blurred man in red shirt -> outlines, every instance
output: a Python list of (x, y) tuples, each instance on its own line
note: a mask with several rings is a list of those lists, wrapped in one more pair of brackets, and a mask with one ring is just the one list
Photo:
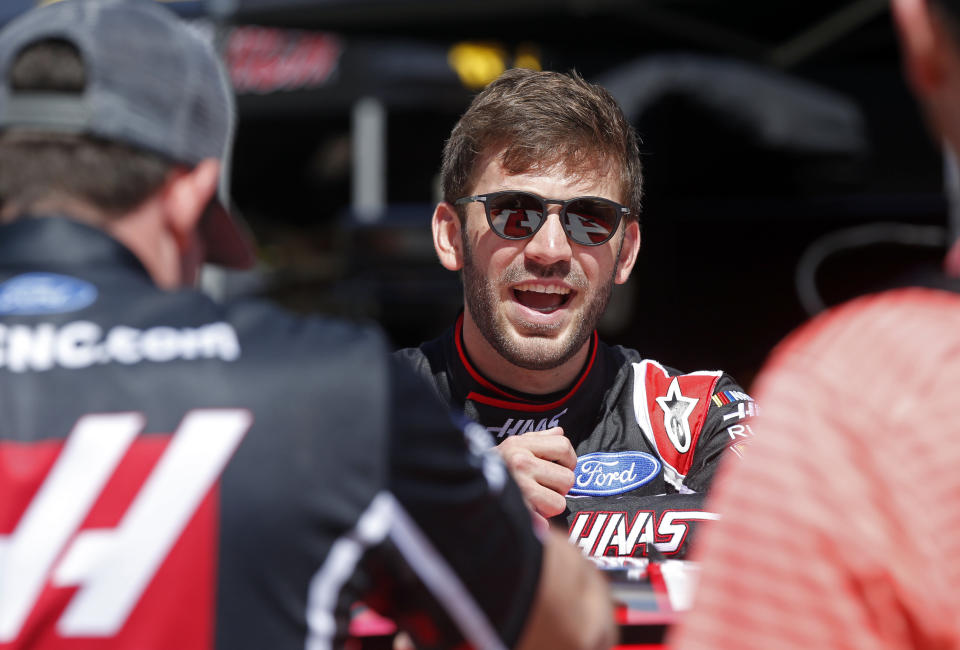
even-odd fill
[[(960, 648), (960, 417), (960, 295), (915, 287), (860, 298), (813, 321), (782, 344), (758, 379), (755, 392), (766, 408), (746, 461), (721, 468), (712, 505), (724, 518), (700, 538), (701, 582), (694, 607), (670, 640), (676, 648)], [(905, 69), (935, 136), (955, 153), (960, 151), (960, 3), (956, 0), (893, 0), (892, 6), (901, 37)]]

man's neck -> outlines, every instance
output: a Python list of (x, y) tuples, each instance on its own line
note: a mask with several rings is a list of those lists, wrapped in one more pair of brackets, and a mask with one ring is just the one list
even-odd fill
[(589, 340), (569, 359), (557, 367), (546, 370), (531, 370), (514, 365), (500, 355), (486, 339), (469, 317), (465, 317), (463, 323), (463, 343), (471, 362), (486, 378), (512, 390), (532, 395), (545, 395), (561, 391), (572, 385), (583, 368), (589, 352), (590, 345)]

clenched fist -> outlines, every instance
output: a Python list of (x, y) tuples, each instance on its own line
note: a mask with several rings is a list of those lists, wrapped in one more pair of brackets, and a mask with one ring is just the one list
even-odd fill
[(518, 484), (529, 507), (537, 514), (547, 519), (562, 513), (566, 506), (565, 496), (573, 485), (577, 457), (572, 445), (564, 435), (561, 426), (549, 429), (511, 436), (503, 440), (496, 448)]

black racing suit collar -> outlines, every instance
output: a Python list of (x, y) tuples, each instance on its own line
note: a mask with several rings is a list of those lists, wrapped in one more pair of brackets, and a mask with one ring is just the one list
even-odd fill
[(10, 223), (0, 226), (0, 265), (8, 269), (49, 270), (111, 266), (121, 266), (137, 271), (149, 280), (149, 274), (141, 262), (132, 252), (103, 230), (89, 226), (67, 217), (56, 215), (29, 215), (19, 217)]
[(587, 361), (577, 378), (568, 389), (548, 395), (532, 395), (512, 390), (487, 379), (474, 366), (468, 356), (462, 338), (463, 315), (461, 314), (448, 337), (449, 348), (446, 356), (450, 359), (451, 388), (455, 402), (463, 404), (465, 413), (485, 426), (498, 440), (504, 437), (562, 425), (569, 438), (572, 433), (577, 431), (581, 436), (592, 430), (602, 410), (602, 400), (605, 389), (602, 348), (595, 331), (591, 337)]

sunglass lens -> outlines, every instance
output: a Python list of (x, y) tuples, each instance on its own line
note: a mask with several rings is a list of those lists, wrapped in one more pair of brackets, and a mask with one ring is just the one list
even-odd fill
[(612, 235), (617, 227), (619, 219), (619, 210), (615, 204), (593, 199), (578, 199), (568, 204), (566, 213), (567, 217), (564, 227), (569, 237), (576, 242), (587, 245), (596, 245), (607, 241)]
[(488, 199), (488, 208), (492, 227), (501, 236), (512, 239), (521, 239), (529, 237), (535, 232), (544, 218), (543, 205), (537, 197), (521, 192), (508, 192)]

